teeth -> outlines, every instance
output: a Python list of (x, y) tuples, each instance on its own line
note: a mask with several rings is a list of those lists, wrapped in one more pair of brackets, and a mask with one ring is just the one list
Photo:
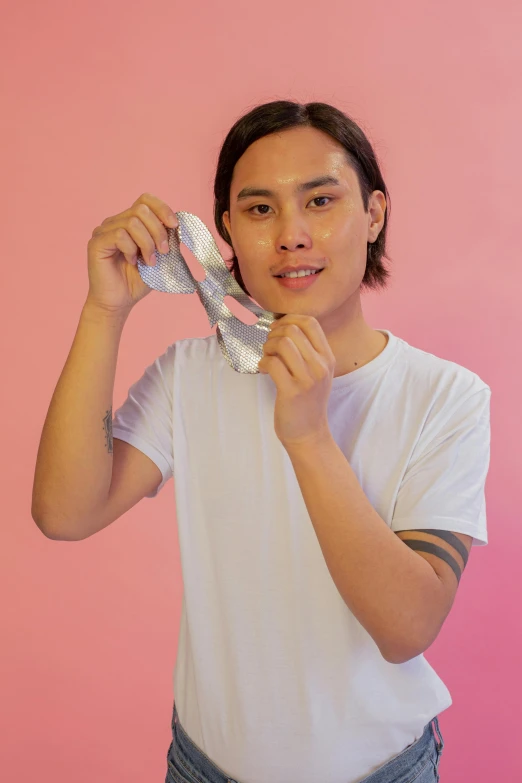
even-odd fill
[(319, 270), (300, 270), (299, 272), (295, 272), (285, 273), (279, 276), (282, 277), (288, 277), (293, 278), (307, 276), (315, 274)]

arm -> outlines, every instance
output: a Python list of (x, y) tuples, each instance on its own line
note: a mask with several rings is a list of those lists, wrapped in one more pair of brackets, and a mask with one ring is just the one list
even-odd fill
[(121, 335), (129, 311), (112, 313), (85, 302), (70, 352), (55, 389), (43, 427), (36, 463), (32, 497), (32, 517), (44, 534), (53, 539), (64, 536), (76, 538), (95, 510), (102, 507), (108, 496), (111, 484), (113, 463), (112, 404), (116, 364)]
[[(434, 641), (452, 605), (458, 583), (453, 567), (433, 551), (412, 551), (411, 541), (415, 539), (436, 542), (443, 547), (457, 564), (460, 556), (450, 544), (427, 534), (405, 531), (405, 540), (391, 530), (375, 510), (364, 493), (351, 466), (329, 433), (305, 444), (286, 447), (328, 568), (335, 584), (346, 604), (377, 644), (384, 658), (391, 663), (402, 663), (422, 653)], [(455, 534), (465, 544), (468, 552), (472, 541), (470, 536)]]

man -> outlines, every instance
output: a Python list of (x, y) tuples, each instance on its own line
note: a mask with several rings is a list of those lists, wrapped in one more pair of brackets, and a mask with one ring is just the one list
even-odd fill
[[(114, 417), (114, 460), (110, 492), (90, 530), (107, 525), (142, 497), (153, 497), (174, 475), (184, 594), (174, 685), (173, 741), (169, 750), (167, 781), (186, 779), (271, 783), (395, 783), (410, 771), (418, 783), (437, 780), (442, 743), (435, 738), (431, 721), (452, 703), (448, 689), (423, 657), (449, 613), (472, 544), (487, 544), (484, 487), (489, 461), (489, 387), (473, 372), (411, 346), (386, 329), (374, 330), (364, 320), (360, 296), (373, 246), (386, 226), (386, 188), (371, 188), (355, 161), (372, 154), (360, 128), (352, 149), (347, 139), (355, 124), (331, 106), (274, 102), (257, 108), (237, 122), (223, 145), (215, 186), (217, 225), (233, 245), (237, 277), (262, 308), (283, 314), (271, 327), (257, 375), (239, 375), (225, 362), (215, 336), (177, 340), (143, 373)], [(145, 193), (140, 202), (161, 218), (164, 203)], [(283, 278), (283, 272), (305, 266), (316, 269), (314, 276)]]

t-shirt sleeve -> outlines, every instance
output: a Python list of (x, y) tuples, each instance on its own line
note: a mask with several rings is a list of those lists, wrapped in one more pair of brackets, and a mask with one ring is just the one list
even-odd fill
[(395, 532), (418, 529), (436, 529), (463, 533), (473, 537), (473, 545), (485, 546), (488, 542), (486, 516), (485, 485), (490, 459), (490, 387), (486, 386), (457, 403), (450, 414), (437, 429), (436, 434), (425, 440), (419, 439), (420, 448), (413, 454), (398, 491), (391, 527)]
[(173, 476), (173, 418), (172, 413), (175, 342), (146, 369), (140, 379), (131, 385), (126, 399), (113, 415), (113, 436), (129, 443), (147, 455), (158, 467), (162, 474), (162, 480), (156, 490), (145, 497), (152, 498), (156, 496), (168, 479)]

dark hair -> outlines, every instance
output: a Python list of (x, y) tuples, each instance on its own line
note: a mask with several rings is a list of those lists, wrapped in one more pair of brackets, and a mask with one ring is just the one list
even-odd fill
[[(291, 128), (306, 126), (315, 128), (328, 134), (345, 148), (348, 162), (357, 175), (365, 211), (368, 210), (369, 196), (375, 190), (380, 190), (385, 194), (387, 206), (383, 225), (377, 239), (372, 243), (367, 243), (367, 260), (365, 272), (360, 289), (386, 288), (390, 273), (383, 263), (384, 258), (389, 258), (385, 249), (386, 232), (390, 208), (389, 195), (374, 152), (366, 136), (359, 126), (338, 108), (322, 102), (313, 102), (304, 104), (283, 100), (279, 100), (259, 105), (237, 120), (228, 133), (219, 154), (214, 184), (214, 221), (219, 234), (231, 248), (231, 239), (221, 217), (230, 207), (230, 188), (235, 164), (251, 144), (262, 137)], [(241, 288), (250, 296), (242, 279), (237, 258), (234, 254), (227, 262), (231, 265), (230, 270)]]

